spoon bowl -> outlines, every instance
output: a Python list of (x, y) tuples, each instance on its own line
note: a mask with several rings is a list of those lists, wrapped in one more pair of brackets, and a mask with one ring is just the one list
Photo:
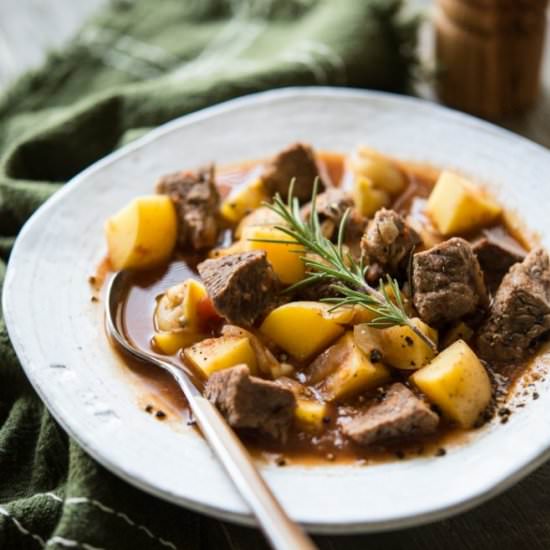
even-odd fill
[(117, 345), (132, 358), (151, 364), (164, 370), (172, 376), (183, 392), (202, 433), (243, 498), (249, 505), (272, 547), (277, 550), (315, 550), (314, 544), (299, 526), (288, 517), (259, 473), (247, 451), (231, 428), (215, 407), (203, 396), (194, 384), (190, 375), (183, 369), (173, 364), (156, 354), (139, 349), (131, 343), (120, 328), (122, 324), (122, 305), (127, 293), (129, 272), (121, 271), (114, 274), (108, 285), (106, 300), (106, 325), (108, 334)]

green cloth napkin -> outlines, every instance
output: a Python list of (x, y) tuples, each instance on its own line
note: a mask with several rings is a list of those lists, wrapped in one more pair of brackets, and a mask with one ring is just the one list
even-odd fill
[[(402, 19), (400, 0), (139, 0), (114, 2), (90, 21), (64, 51), (52, 55), (41, 69), (24, 77), (0, 98), (0, 286), (4, 276), (10, 250), (18, 231), (35, 209), (76, 173), (122, 144), (165, 121), (230, 98), (275, 87), (322, 84), (404, 90), (409, 83), (414, 62), (415, 22)], [(56, 424), (31, 389), (12, 350), (2, 318), (0, 321), (0, 548), (166, 549), (233, 548), (261, 548), (265, 544), (257, 531), (231, 526), (162, 502), (127, 485), (94, 462)]]

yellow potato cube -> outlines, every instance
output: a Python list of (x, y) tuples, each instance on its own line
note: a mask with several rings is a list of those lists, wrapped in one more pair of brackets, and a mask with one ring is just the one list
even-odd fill
[(385, 191), (391, 195), (398, 195), (403, 191), (406, 185), (407, 181), (403, 173), (393, 161), (387, 157), (372, 149), (365, 147), (359, 147), (351, 160), (351, 167), (352, 171), (356, 177), (368, 178), (377, 189)]
[(373, 183), (372, 180), (366, 177), (360, 176), (355, 179), (353, 196), (357, 209), (363, 216), (372, 217), (376, 211), (385, 206), (389, 206), (391, 202), (391, 198), (388, 192), (384, 190), (376, 188)]
[(324, 418), (328, 417), (328, 404), (309, 399), (297, 399), (295, 411), (295, 418), (298, 425), (304, 429), (308, 430), (317, 431), (323, 427), (324, 423)]
[(153, 342), (154, 348), (164, 355), (175, 355), (180, 349), (185, 348), (207, 337), (201, 334), (184, 329), (180, 330), (161, 332), (156, 332), (153, 337)]
[(464, 428), (472, 427), (481, 414), (489, 404), (491, 400), (491, 384), (488, 374), (480, 361), (468, 345), (463, 340), (459, 340), (439, 354), (432, 362), (412, 375), (411, 379), (418, 388), (427, 396), (430, 401), (437, 405), (446, 416)]
[(270, 312), (260, 327), (260, 332), (267, 337), (292, 356), (299, 360), (305, 360), (321, 351), (344, 332), (344, 328), (332, 319), (326, 317), (327, 304), (303, 301), (304, 302), (292, 302), (281, 306)]
[(253, 375), (256, 371), (257, 363), (255, 354), (248, 338), (244, 337), (223, 336), (218, 338), (210, 338), (197, 343), (189, 347), (184, 350), (184, 357), (196, 368), (208, 377), (214, 372), (232, 367), (241, 364), (246, 364)]
[(372, 389), (387, 382), (391, 377), (390, 372), (386, 366), (380, 362), (373, 363), (359, 348), (356, 343), (352, 332), (347, 332), (330, 350), (325, 359), (327, 363), (326, 371), (331, 371), (320, 385), (321, 394), (328, 401), (332, 401), (360, 393)]
[[(395, 326), (385, 329), (379, 330), (379, 334), (384, 362), (389, 365), (399, 369), (410, 370), (415, 370), (427, 364), (435, 355), (431, 348), (408, 326)], [(438, 332), (423, 322), (418, 318), (413, 318), (411, 321), (421, 332), (427, 336), (437, 345), (438, 337)]]
[(232, 223), (237, 223), (245, 216), (257, 208), (265, 201), (269, 198), (264, 188), (262, 181), (258, 179), (252, 181), (243, 187), (238, 188), (227, 197), (223, 202), (220, 208), (220, 212), (223, 218)]
[(269, 372), (274, 380), (275, 380), (281, 377), (288, 377), (293, 375), (295, 368), (290, 363), (282, 362), (274, 363), (270, 365)]
[(449, 236), (467, 233), (492, 223), (501, 215), (502, 211), (500, 206), (483, 195), (471, 182), (460, 176), (451, 172), (445, 171), (440, 175), (427, 203), (426, 212), (431, 218), (439, 232), (444, 236)]
[(284, 225), (284, 222), (282, 218), (272, 210), (266, 206), (264, 206), (254, 210), (243, 218), (235, 229), (235, 237), (239, 239), (241, 238), (244, 232), (245, 228), (253, 226), (267, 226)]
[(472, 337), (474, 333), (473, 329), (461, 321), (450, 329), (446, 334), (444, 339), (442, 343), (442, 348), (446, 348), (458, 340), (463, 340), (468, 343)]
[[(271, 226), (250, 226), (245, 229), (243, 233), (242, 239), (245, 243), (245, 250), (266, 250), (267, 258), (271, 264), (275, 272), (283, 284), (291, 285), (301, 280), (305, 277), (305, 267), (301, 257), (301, 249), (292, 238), (281, 231)], [(274, 240), (287, 242), (290, 244), (280, 243), (259, 242), (262, 240)]]
[(114, 270), (131, 269), (146, 269), (167, 261), (170, 257), (176, 244), (177, 226), (177, 219), (173, 204), (169, 197), (160, 195), (151, 195), (137, 198), (113, 216), (106, 221), (105, 228), (109, 258)]
[(229, 246), (224, 248), (216, 248), (209, 251), (208, 256), (210, 258), (219, 258), (230, 255), (243, 252), (245, 251), (245, 242), (241, 240), (237, 240)]

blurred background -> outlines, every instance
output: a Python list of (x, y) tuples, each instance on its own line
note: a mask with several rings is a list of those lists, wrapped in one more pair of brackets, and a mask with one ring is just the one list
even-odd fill
[[(550, 18), (546, 0), (405, 0), (406, 7), (412, 13), (420, 13), (422, 17), (418, 38), (418, 53), (421, 64), (413, 91), (416, 95), (491, 119), (546, 146), (550, 146), (550, 40), (542, 41)], [(1, 0), (0, 5), (0, 90), (4, 89), (29, 69), (39, 67), (49, 51), (59, 49), (78, 33), (80, 27), (93, 13), (110, 2), (114, 4), (132, 3), (128, 0)], [(510, 22), (502, 16), (504, 5), (507, 12), (513, 12)]]

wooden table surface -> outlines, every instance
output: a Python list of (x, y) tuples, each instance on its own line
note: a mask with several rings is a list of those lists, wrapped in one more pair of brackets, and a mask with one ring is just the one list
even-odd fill
[[(516, 550), (520, 549), (539, 550), (550, 550), (550, 461), (504, 494), (473, 510), (452, 519), (421, 527), (366, 537), (322, 537), (318, 539), (320, 547), (327, 550), (345, 549), (350, 550), (390, 550), (394, 549), (419, 550), (459, 549), (464, 550)], [(59, 46), (76, 32), (83, 20), (107, 0), (0, 0), (0, 90), (29, 68), (39, 65), (47, 50)], [(547, 53), (544, 65), (543, 89), (537, 106), (530, 113), (505, 121), (505, 126), (550, 148), (550, 40), (547, 40)], [(421, 37), (422, 58), (429, 62), (432, 55), (430, 26), (425, 24)], [(260, 542), (259, 535), (243, 528), (230, 528), (233, 532), (241, 530), (246, 547), (257, 549)], [(434, 99), (428, 86), (419, 86), (419, 96)], [(425, 7), (429, 4), (429, 0), (413, 0), (415, 4)]]

